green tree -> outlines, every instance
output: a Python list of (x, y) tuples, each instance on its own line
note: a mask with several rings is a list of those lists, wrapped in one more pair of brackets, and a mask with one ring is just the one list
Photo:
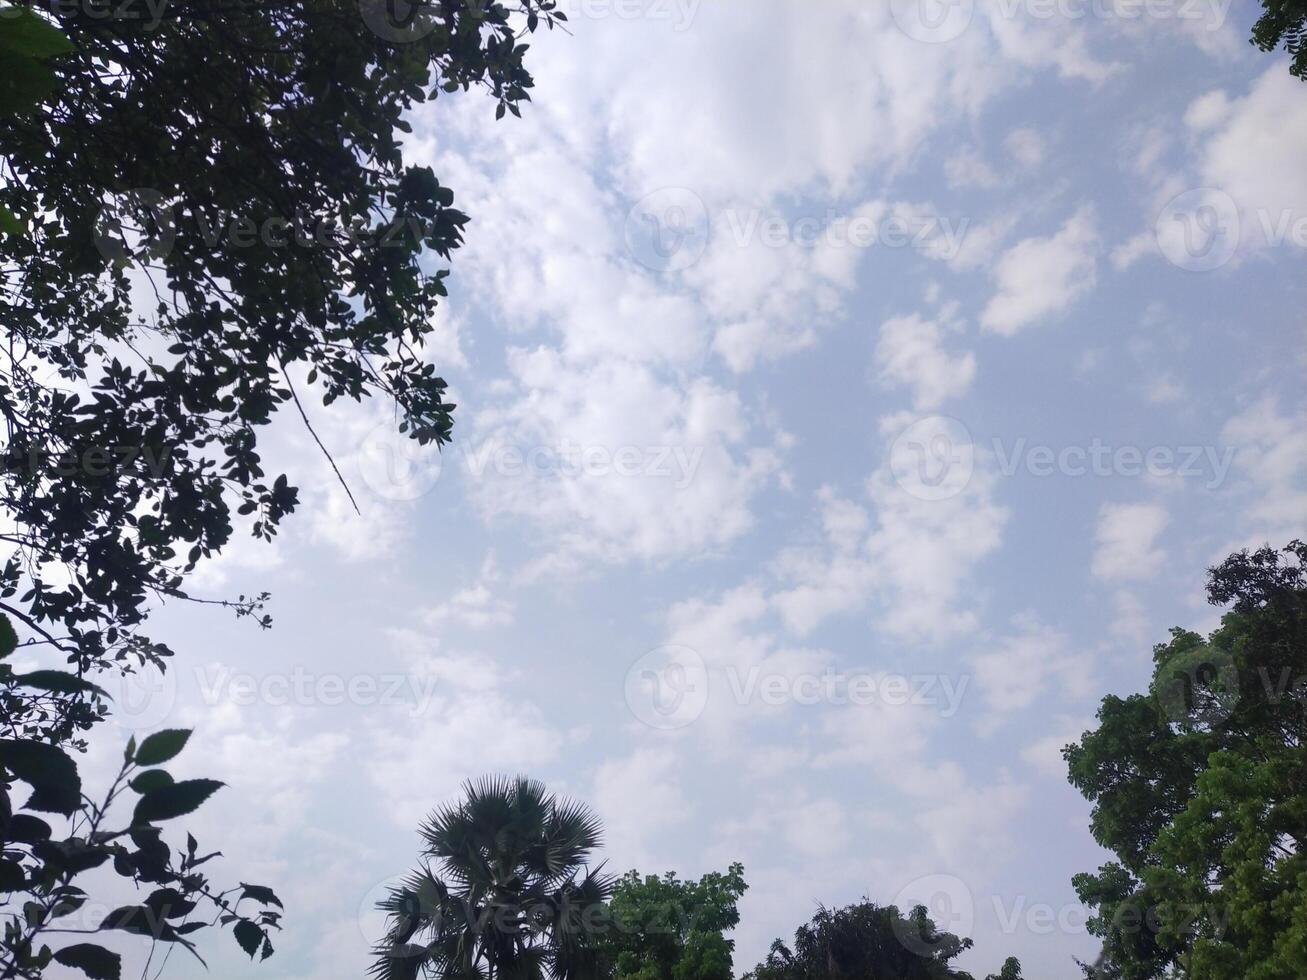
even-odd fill
[[(524, 64), (526, 34), (561, 21), (552, 0), (430, 0), (397, 22), (386, 0), (171, 0), (165, 5), (20, 0), (0, 8), (0, 402), (0, 507), (5, 555), (0, 566), (0, 634), (41, 669), (20, 672), (0, 663), (0, 822), (5, 858), (0, 864), (0, 976), (37, 976), (53, 961), (97, 977), (111, 975), (99, 953), (74, 964), (35, 943), (68, 909), (99, 902), (67, 900), (68, 876), (109, 860), (121, 876), (191, 896), (195, 853), (173, 855), (136, 806), (131, 823), (102, 840), (103, 808), (82, 796), (73, 753), (108, 710), (103, 674), (165, 664), (173, 651), (144, 632), (150, 608), (166, 598), (216, 603), (268, 626), (263, 594), (223, 598), (192, 594), (186, 576), (240, 531), (269, 539), (298, 502), (287, 476), (265, 471), (258, 435), (282, 408), (302, 421), (311, 439), (313, 406), (381, 397), (393, 405), (395, 429), (420, 443), (441, 445), (453, 431), (445, 383), (424, 352), (449, 259), (467, 219), (430, 169), (407, 162), (401, 144), (409, 110), (439, 95), (483, 88), (497, 117), (518, 112), (533, 82)], [(264, 954), (277, 911), (219, 913), (246, 952)], [(118, 792), (175, 795), (158, 774), (139, 773), (114, 786)], [(68, 818), (67, 835), (22, 809)], [(155, 938), (170, 941), (168, 918), (155, 915)], [(25, 805), (9, 795), (21, 782), (33, 790)], [(253, 902), (272, 894), (250, 885)], [(140, 917), (117, 927), (140, 932)]]
[(1307, 546), (1297, 540), (1279, 552), (1269, 548), (1235, 554), (1209, 572), (1208, 601), (1231, 607), (1208, 639), (1178, 628), (1154, 650), (1154, 674), (1148, 693), (1103, 699), (1096, 728), (1065, 750), (1071, 781), (1093, 804), (1091, 828), (1098, 842), (1116, 854), (1116, 860), (1074, 879), (1082, 900), (1097, 911), (1089, 928), (1104, 941), (1103, 957), (1086, 972), (1092, 976), (1138, 980), (1180, 975), (1196, 980), (1289, 980), (1307, 974), (1307, 694)]
[(617, 882), (610, 905), (611, 925), (601, 938), (603, 957), (616, 980), (732, 980), (734, 941), (724, 935), (739, 923), (738, 901), (747, 888), (741, 863), (733, 863), (726, 873), (710, 872), (696, 881), (678, 879), (674, 873), (642, 876), (632, 869)]
[(1253, 30), (1252, 43), (1263, 51), (1272, 52), (1282, 45), (1292, 57), (1290, 71), (1295, 76), (1307, 80), (1307, 48), (1303, 45), (1307, 36), (1307, 0), (1261, 0), (1265, 11), (1256, 23)]
[(465, 785), (466, 799), (436, 810), (419, 829), (425, 843), (423, 866), (411, 873), (379, 906), (391, 916), (391, 929), (375, 951), (374, 975), (385, 980), (426, 977), (498, 980), (537, 980), (546, 976), (562, 980), (585, 980), (603, 975), (595, 937), (602, 928), (613, 880), (585, 864), (601, 840), (600, 822), (585, 805), (550, 794), (542, 783), (524, 778), (487, 777)]
[(970, 975), (951, 969), (950, 962), (973, 945), (971, 940), (938, 930), (924, 906), (917, 906), (904, 916), (896, 906), (880, 906), (866, 899), (859, 903), (835, 910), (821, 907), (811, 921), (798, 929), (791, 947), (776, 939), (766, 959), (747, 975), (745, 980), (864, 980), (873, 976), (879, 980), (970, 980)]
[[(172, 0), (156, 20), (142, 6), (74, 0), (38, 15), (27, 2), (0, 10), (0, 76), (37, 72), (38, 101), (7, 99), (0, 115), (0, 217), (23, 233), (0, 235), (0, 313), (7, 337), (0, 360), (0, 507), (14, 523), (0, 537), (11, 556), (0, 568), (0, 609), (83, 675), (165, 659), (172, 651), (141, 632), (151, 601), (173, 597), (223, 602), (187, 591), (186, 574), (225, 546), (237, 529), (268, 539), (298, 500), (286, 476), (267, 473), (259, 449), (259, 433), (283, 407), (310, 425), (311, 404), (380, 397), (394, 404), (396, 428), (421, 444), (444, 444), (453, 419), (443, 381), (423, 350), (447, 276), (423, 257), (448, 259), (467, 219), (429, 168), (407, 163), (401, 143), (408, 111), (439, 94), (483, 87), (499, 115), (517, 112), (531, 85), (522, 34), (560, 20), (551, 0), (437, 0), (416, 6), (404, 24), (388, 20), (386, 0), (294, 0), (272, 3)], [(267, 624), (258, 595), (222, 603)]]

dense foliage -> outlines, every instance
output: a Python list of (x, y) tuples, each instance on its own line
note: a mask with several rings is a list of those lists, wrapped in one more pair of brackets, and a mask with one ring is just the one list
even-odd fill
[[(917, 906), (904, 915), (896, 906), (880, 906), (867, 900), (836, 910), (821, 907), (810, 922), (799, 927), (791, 947), (776, 939), (765, 961), (745, 976), (747, 980), (862, 980), (873, 977), (883, 980), (972, 980), (971, 975), (953, 968), (949, 963), (972, 945), (972, 941), (938, 929), (924, 906)], [(999, 975), (987, 980), (1021, 980), (1019, 962), (1010, 957)]]
[[(0, 5), (0, 370), (0, 513), (0, 611), (3, 654), (22, 666), (0, 663), (1, 976), (34, 976), (68, 966), (97, 979), (118, 976), (117, 956), (93, 943), (52, 951), (39, 940), (95, 906), (71, 879), (102, 864), (150, 891), (144, 902), (83, 925), (91, 932), (123, 930), (188, 948), (201, 922), (184, 918), (205, 902), (249, 955), (268, 955), (278, 912), (243, 913), (238, 901), (278, 905), (267, 888), (211, 891), (193, 843), (175, 855), (153, 823), (189, 813), (218, 787), (210, 781), (172, 782), (145, 748), (129, 746), (122, 771), (101, 804), (86, 797), (72, 755), (108, 709), (102, 673), (164, 665), (172, 650), (142, 632), (151, 606), (169, 597), (219, 603), (268, 626), (261, 595), (213, 599), (190, 594), (186, 575), (229, 543), (239, 524), (266, 540), (296, 505), (297, 493), (286, 477), (265, 472), (258, 435), (280, 409), (290, 406), (312, 440), (310, 393), (324, 404), (379, 395), (394, 403), (397, 428), (420, 443), (444, 443), (452, 430), (445, 383), (423, 353), (446, 272), (424, 268), (423, 254), (449, 258), (467, 221), (431, 170), (403, 159), (404, 113), (440, 93), (484, 87), (501, 117), (529, 97), (522, 35), (562, 19), (549, 0), (433, 0), (399, 21), (384, 0), (302, 0), (257, 4), (210, 0)], [(111, 824), (110, 804), (127, 792), (141, 795), (129, 822)], [(68, 820), (67, 833), (55, 830), (39, 813)], [(21, 782), (33, 790), (25, 803), (9, 796)]]
[(615, 980), (730, 980), (734, 976), (732, 966), (734, 940), (724, 936), (740, 922), (737, 904), (746, 889), (742, 864), (732, 864), (726, 873), (710, 872), (696, 881), (678, 879), (674, 872), (642, 876), (633, 869), (616, 883), (610, 905), (611, 925), (601, 936), (603, 959)]
[[(162, 766), (183, 751), (191, 732), (167, 729), (127, 744), (120, 768), (101, 801), (92, 800), (85, 790), (75, 761), (62, 748), (47, 741), (23, 737), (10, 729), (0, 741), (0, 890), (6, 894), (3, 943), (0, 947), (0, 978), (38, 978), (54, 965), (80, 970), (93, 980), (118, 980), (122, 957), (103, 944), (103, 936), (124, 932), (185, 950), (199, 958), (191, 937), (215, 920), (232, 927), (236, 940), (249, 955), (267, 958), (274, 950), (268, 933), (279, 926), (281, 903), (270, 889), (252, 884), (216, 891), (201, 868), (218, 854), (199, 854), (197, 840), (188, 834), (185, 850), (175, 852), (163, 839), (159, 824), (192, 812), (223, 785), (210, 779), (175, 780)], [(89, 896), (78, 877), (103, 866), (149, 890), (143, 901), (86, 917)], [(53, 671), (17, 673), (4, 661), (14, 652), (15, 638), (8, 621), (0, 617), (0, 698), (17, 689), (47, 690), (76, 683), (76, 677)], [(110, 810), (124, 796), (136, 799), (129, 819)], [(69, 941), (69, 933), (83, 933), (99, 941)], [(31, 790), (25, 801), (14, 793), (21, 783)], [(21, 910), (11, 899), (23, 895)]]
[[(330, 402), (379, 395), (395, 402), (398, 427), (420, 443), (443, 443), (452, 429), (444, 382), (422, 354), (446, 273), (425, 271), (418, 259), (426, 252), (448, 258), (467, 220), (429, 168), (408, 163), (402, 154), (403, 113), (441, 92), (484, 86), (502, 115), (529, 96), (521, 33), (556, 21), (551, 0), (519, 0), (508, 4), (442, 0), (420, 7), (402, 31), (380, 17), (386, 5), (334, 0), (249, 4), (212, 0), (174, 0), (155, 18), (73, 3), (53, 5), (67, 47), (41, 50), (40, 68), (50, 76), (34, 106), (8, 95), (0, 116), (0, 202), (12, 228), (0, 238), (0, 312), (8, 339), (0, 359), (0, 413), (4, 420), (0, 505), (14, 522), (1, 536), (12, 554), (0, 568), (2, 608), (84, 673), (166, 657), (170, 651), (139, 632), (151, 599), (186, 596), (185, 574), (227, 544), (240, 517), (256, 537), (271, 537), (298, 497), (286, 478), (265, 473), (258, 432), (287, 404), (309, 424), (303, 393)], [(39, 19), (24, 8), (5, 8), (0, 34)], [(257, 595), (233, 600), (237, 611), (262, 616)], [(25, 62), (0, 45), (6, 73)]]
[(1118, 859), (1075, 880), (1080, 897), (1097, 912), (1089, 927), (1104, 940), (1104, 953), (1094, 977), (1147, 980), (1179, 974), (1194, 980), (1293, 980), (1307, 975), (1307, 687), (1307, 545), (1296, 541), (1279, 553), (1269, 548), (1234, 555), (1209, 573), (1208, 600), (1231, 607), (1209, 639), (1176, 628), (1169, 642), (1154, 648), (1154, 680), (1148, 693), (1103, 699), (1097, 728), (1065, 751), (1072, 783), (1093, 803), (1092, 832)]
[(373, 973), (382, 980), (406, 980), (417, 977), (581, 980), (601, 976), (602, 966), (595, 938), (606, 919), (612, 878), (584, 865), (601, 841), (600, 822), (583, 804), (551, 795), (540, 782), (523, 778), (487, 777), (465, 786), (466, 799), (436, 810), (421, 827), (425, 862), (380, 904), (393, 921), (389, 933), (377, 949)]
[(1282, 44), (1291, 56), (1290, 73), (1307, 81), (1307, 46), (1303, 45), (1307, 37), (1307, 0), (1262, 0), (1264, 12), (1254, 26), (1252, 42), (1263, 51), (1275, 51)]

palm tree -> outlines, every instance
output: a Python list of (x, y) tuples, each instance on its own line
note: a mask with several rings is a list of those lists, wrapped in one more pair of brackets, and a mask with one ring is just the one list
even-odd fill
[(492, 776), (464, 784), (465, 800), (436, 810), (419, 829), (425, 843), (423, 866), (409, 875), (378, 907), (390, 914), (391, 929), (376, 949), (372, 973), (381, 980), (415, 980), (419, 977), (462, 980), (590, 980), (601, 972), (592, 935), (603, 924), (613, 879), (586, 865), (591, 851), (601, 843), (601, 826), (596, 816), (583, 804), (553, 795), (536, 780)]

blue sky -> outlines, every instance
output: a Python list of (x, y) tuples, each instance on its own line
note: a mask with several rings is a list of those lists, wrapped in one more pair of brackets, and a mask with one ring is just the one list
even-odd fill
[[(955, 2), (933, 28), (908, 4), (575, 1), (569, 29), (534, 41), (535, 98), (524, 119), (495, 122), (476, 95), (445, 98), (415, 114), (409, 156), (432, 165), (473, 219), (431, 354), (459, 401), (454, 445), (436, 460), (390, 437), (385, 406), (319, 408), (313, 418), (361, 503), (356, 516), (304, 432), (289, 418), (270, 433), (267, 458), (300, 481), (304, 505), (274, 546), (242, 541), (201, 573), (210, 594), (272, 590), (275, 628), (266, 633), (193, 608), (164, 608), (155, 629), (180, 652), (172, 676), (118, 721), (122, 729), (194, 724), (190, 767), (230, 783), (195, 821), (231, 876), (274, 884), (289, 908), (277, 956), (256, 968), (215, 950), (212, 975), (327, 979), (363, 970), (378, 888), (417, 859), (417, 819), (483, 771), (525, 771), (593, 805), (607, 824), (610, 868), (695, 875), (742, 860), (749, 885), (737, 934), (740, 973), (823, 903), (926, 901), (943, 924), (977, 940), (961, 965), (981, 975), (1017, 954), (1032, 977), (1065, 978), (1093, 951), (1069, 878), (1104, 859), (1087, 832), (1088, 807), (1067, 784), (1057, 750), (1089, 725), (1099, 698), (1145, 685), (1152, 647), (1173, 624), (1207, 630), (1220, 614), (1203, 603), (1203, 569), (1236, 547), (1286, 542), (1307, 524), (1303, 325), (1307, 296), (1307, 87), (1246, 43), (1256, 4)], [(167, 975), (202, 975), (174, 957)]]

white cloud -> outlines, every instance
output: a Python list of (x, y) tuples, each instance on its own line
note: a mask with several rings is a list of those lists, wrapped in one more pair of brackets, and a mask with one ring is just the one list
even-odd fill
[(1096, 544), (1092, 565), (1094, 576), (1105, 581), (1146, 580), (1155, 577), (1161, 570), (1166, 558), (1166, 552), (1157, 545), (1157, 539), (1170, 521), (1167, 512), (1162, 506), (1154, 504), (1109, 504), (1101, 507), (1095, 538)]
[(997, 291), (982, 314), (981, 323), (986, 329), (1008, 336), (1040, 321), (1060, 315), (1070, 306), (1090, 292), (1096, 283), (1096, 259), (1099, 243), (1092, 211), (1086, 207), (1077, 212), (1052, 236), (1025, 239), (1007, 251), (999, 260), (995, 272)]
[(1231, 546), (1281, 545), (1296, 537), (1301, 537), (1307, 524), (1307, 415), (1282, 413), (1274, 397), (1266, 396), (1226, 422), (1221, 433), (1223, 443), (1236, 449), (1235, 468), (1242, 479), (1237, 487), (1245, 502), (1241, 523), (1242, 534)]
[(548, 722), (539, 708), (528, 699), (515, 697), (505, 686), (509, 675), (488, 656), (448, 656), (419, 634), (400, 630), (392, 634), (397, 645), (408, 650), (408, 675), (419, 683), (420, 697), (412, 704), (388, 706), (374, 713), (369, 722), (368, 774), (391, 822), (409, 830), (437, 803), (458, 795), (462, 781), (490, 772), (536, 772), (555, 760), (566, 740), (565, 734)]
[(1219, 188), (1231, 197), (1240, 211), (1244, 244), (1251, 247), (1274, 246), (1274, 232), (1286, 216), (1290, 222), (1307, 220), (1307, 142), (1307, 106), (1302, 98), (1302, 83), (1288, 74), (1284, 64), (1274, 63), (1258, 78), (1244, 98), (1231, 100), (1224, 92), (1209, 93), (1192, 104), (1185, 118), (1201, 147), (1200, 180), (1204, 185)]
[(876, 360), (882, 380), (913, 387), (913, 407), (919, 410), (932, 410), (947, 400), (964, 394), (971, 385), (976, 373), (975, 355), (969, 351), (952, 358), (944, 349), (939, 325), (914, 314), (890, 319), (882, 324), (876, 352)]
[(481, 408), (471, 421), (473, 453), (465, 457), (468, 494), (487, 520), (523, 517), (548, 534), (554, 550), (587, 561), (659, 560), (690, 555), (726, 545), (753, 526), (751, 500), (780, 471), (780, 450), (766, 444), (749, 446), (758, 436), (737, 396), (702, 378), (683, 387), (634, 362), (613, 360), (582, 366), (570, 363), (553, 350), (543, 348), (510, 354), (514, 396)]
[(974, 659), (975, 679), (989, 709), (981, 724), (982, 731), (992, 731), (1004, 718), (1049, 698), (1048, 683), (1053, 679), (1060, 685), (1059, 696), (1077, 695), (1089, 690), (1089, 664), (1084, 656), (1071, 649), (1066, 636), (1042, 623), (1032, 614), (1026, 613), (1014, 618), (1014, 632), (998, 641)]
[(502, 579), (496, 568), (491, 556), (484, 562), (476, 583), (457, 592), (444, 602), (432, 606), (422, 614), (423, 621), (433, 627), (445, 625), (460, 626), (470, 629), (483, 629), (508, 625), (513, 623), (515, 608), (512, 602), (494, 593)]
[(1008, 134), (1004, 141), (1005, 148), (1016, 163), (1027, 170), (1036, 169), (1042, 165), (1046, 152), (1046, 143), (1044, 137), (1036, 130), (1028, 128), (1019, 128)]

